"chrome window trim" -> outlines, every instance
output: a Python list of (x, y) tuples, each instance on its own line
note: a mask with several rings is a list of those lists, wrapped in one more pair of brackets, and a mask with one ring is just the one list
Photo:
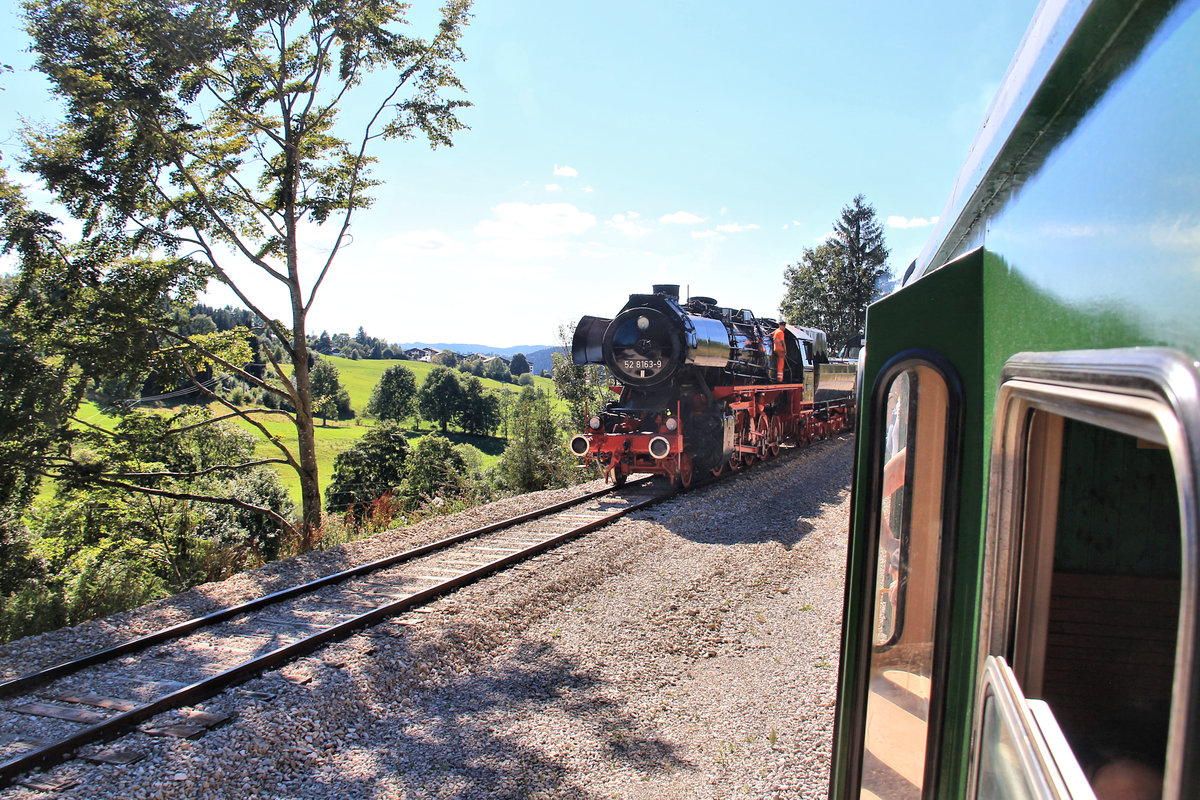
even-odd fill
[[(993, 420), (986, 521), (984, 589), (980, 625), (980, 670), (990, 653), (1008, 654), (1016, 614), (1016, 596), (1012, 578), (1018, 555), (1012, 539), (1024, 511), (1027, 440), (1032, 411), (1042, 410), (1152, 440), (1167, 447), (1174, 466), (1180, 511), (1181, 549), (1180, 609), (1163, 800), (1180, 800), (1183, 787), (1195, 787), (1200, 781), (1200, 671), (1197, 624), (1197, 606), (1200, 576), (1200, 521), (1198, 515), (1200, 468), (1200, 364), (1182, 352), (1164, 348), (1124, 348), (1042, 353), (1020, 353), (1010, 358), (1002, 373)], [(995, 594), (998, 587), (1010, 587), (1003, 596)]]
[[(1039, 701), (1026, 699), (1011, 670), (1002, 657), (988, 656), (985, 660), (977, 693), (980, 701), (974, 715), (974, 731), (982, 733), (984, 705), (990, 696), (995, 703), (1000, 717), (1013, 737), (1013, 744), (1032, 793), (1040, 800), (1097, 800), (1048, 707)], [(979, 791), (978, 758), (973, 762), (969, 796), (976, 797)]]

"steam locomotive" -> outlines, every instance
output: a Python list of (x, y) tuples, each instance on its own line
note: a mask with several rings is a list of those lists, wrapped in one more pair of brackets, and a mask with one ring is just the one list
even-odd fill
[(572, 438), (571, 452), (604, 467), (607, 479), (619, 485), (632, 473), (661, 474), (686, 489), (697, 475), (719, 475), (777, 454), (783, 446), (805, 443), (845, 429), (854, 415), (856, 366), (830, 363), (825, 332), (793, 325), (785, 328), (782, 374), (778, 371), (773, 334), (777, 322), (754, 316), (749, 310), (720, 307), (712, 297), (693, 297), (682, 303), (678, 284), (655, 285), (651, 294), (633, 294), (614, 319), (584, 316), (576, 326), (571, 349), (575, 364), (602, 364), (620, 385), (612, 387), (620, 397), (590, 417), (587, 431)]

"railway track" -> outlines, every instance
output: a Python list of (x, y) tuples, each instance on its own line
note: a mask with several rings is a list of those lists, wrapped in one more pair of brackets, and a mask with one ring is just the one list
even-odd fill
[(132, 763), (141, 755), (133, 751), (99, 747), (135, 730), (155, 735), (195, 737), (228, 718), (195, 709), (171, 723), (144, 725), (166, 711), (189, 708), (233, 686), (403, 612), (416, 609), (453, 590), (536, 555), (673, 494), (662, 482), (642, 479), (514, 517), (200, 617), (119, 645), (0, 683), (0, 728), (7, 732), (0, 742), (0, 788), (16, 783), (45, 791), (69, 787), (29, 774), (77, 756), (103, 763)]

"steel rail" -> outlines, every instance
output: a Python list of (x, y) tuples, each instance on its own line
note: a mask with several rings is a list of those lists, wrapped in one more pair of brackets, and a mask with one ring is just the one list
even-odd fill
[[(170, 693), (158, 699), (116, 715), (63, 739), (32, 750), (0, 765), (0, 789), (10, 785), (16, 777), (36, 768), (46, 768), (66, 760), (81, 746), (116, 739), (141, 722), (167, 710), (197, 703), (268, 670), (285, 664), (324, 645), (347, 637), (360, 628), (378, 623), (405, 610), (426, 603), (447, 592), (459, 588), (604, 525), (633, 511), (661, 502), (674, 494), (676, 490), (669, 490), (583, 524), (531, 546), (369, 611), (317, 633)], [(560, 510), (611, 492), (615, 486), (565, 503), (555, 504)], [(520, 521), (528, 521), (547, 514), (534, 513), (521, 516)], [(440, 542), (470, 538), (460, 534)], [(430, 546), (424, 546), (413, 550), (426, 550)], [(638, 484), (650, 479), (639, 479)]]
[[(191, 632), (282, 601), (313, 592), (317, 589), (414, 559), (466, 540), (554, 513), (615, 491), (617, 487), (607, 487), (570, 500), (564, 501), (458, 534), (390, 556), (266, 595), (164, 628), (126, 642), (20, 676), (0, 683), (0, 698), (12, 696), (76, 672), (184, 635)], [(630, 486), (646, 482), (648, 477), (626, 484)]]

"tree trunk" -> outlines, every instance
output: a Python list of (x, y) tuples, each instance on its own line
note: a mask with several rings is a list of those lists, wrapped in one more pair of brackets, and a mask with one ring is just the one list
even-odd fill
[(307, 347), (304, 332), (304, 312), (302, 307), (294, 307), (293, 314), (294, 381), (297, 394), (295, 405), (300, 468), (299, 473), (302, 501), (302, 524), (307, 535), (321, 527), (322, 514), (315, 441), (315, 424), (312, 410)]

